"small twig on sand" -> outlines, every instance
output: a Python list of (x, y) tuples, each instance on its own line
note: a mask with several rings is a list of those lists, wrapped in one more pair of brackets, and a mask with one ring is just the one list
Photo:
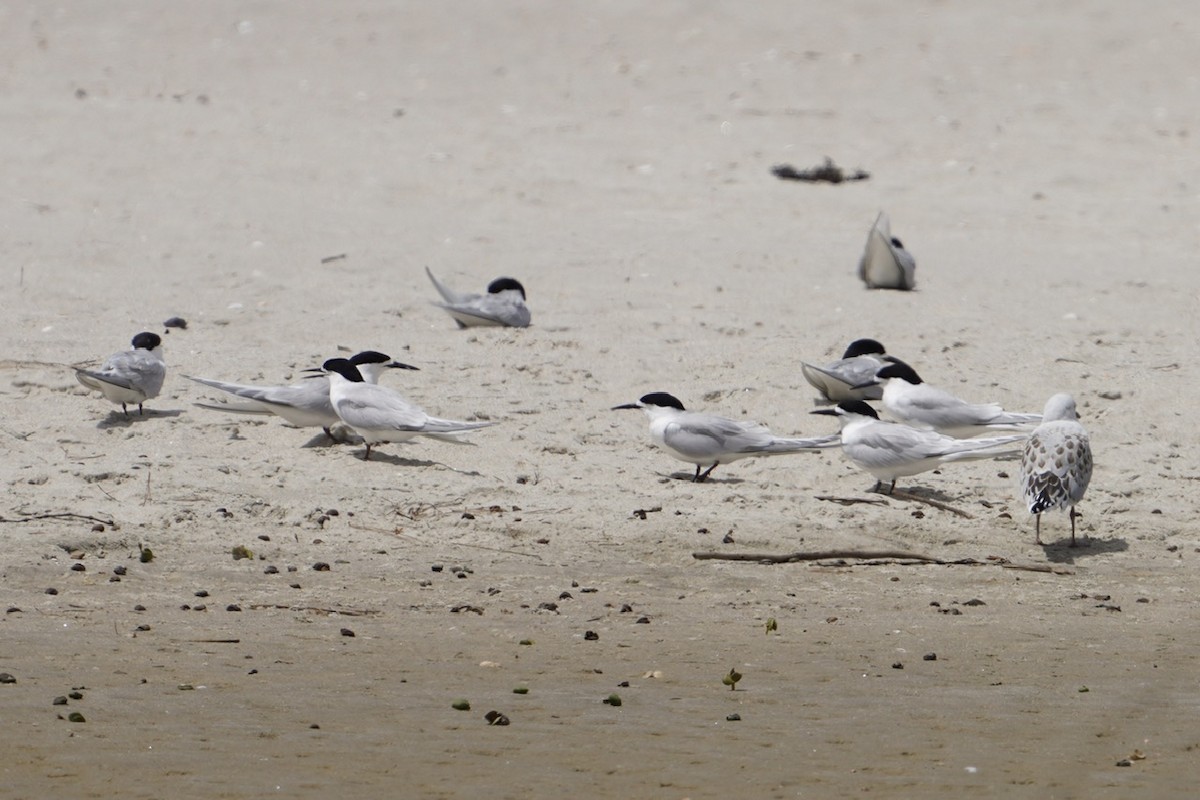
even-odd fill
[(887, 505), (886, 499), (882, 498), (836, 497), (838, 496), (820, 495), (815, 498), (822, 501), (834, 502), (846, 506), (857, 504), (864, 504)]
[(377, 616), (383, 613), (378, 610), (342, 608), (329, 608), (310, 606), (295, 606), (284, 604), (253, 604), (249, 606), (252, 610), (269, 609), (274, 609), (296, 611), (304, 611), (328, 615), (336, 615), (356, 617)]
[(151, 488), (151, 467), (147, 466), (147, 472), (145, 492), (142, 504), (144, 506), (148, 504), (152, 501)]
[(944, 503), (905, 492), (894, 492), (889, 496), (904, 500), (909, 500), (929, 505), (967, 519), (973, 519), (974, 517), (968, 513)]

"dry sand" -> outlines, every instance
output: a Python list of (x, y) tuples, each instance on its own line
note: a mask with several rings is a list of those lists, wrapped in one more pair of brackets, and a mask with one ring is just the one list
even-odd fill
[[(0, 764), (3, 797), (911, 797), (1171, 797), (1194, 793), (1197, 733), (1196, 427), (1185, 424), (1196, 392), (1199, 24), (1190, 3), (943, 3), (145, 3), (0, 5), (3, 275), (2, 618)], [(851, 338), (870, 335), (916, 365), (927, 379), (972, 399), (1035, 411), (1057, 390), (1075, 393), (1093, 440), (1097, 471), (1081, 508), (1085, 548), (1066, 549), (1067, 518), (1048, 514), (1038, 548), (1009, 462), (960, 464), (900, 484), (971, 516), (903, 500), (843, 506), (817, 496), (867, 497), (872, 481), (835, 452), (735, 463), (694, 486), (684, 466), (648, 446), (642, 414), (607, 410), (651, 390), (671, 391), (693, 407), (764, 420), (780, 433), (827, 433), (797, 364), (834, 358)], [(209, 393), (180, 375), (280, 383), (339, 350), (382, 349), (423, 369), (385, 379), (438, 415), (499, 420), (465, 448), (431, 441), (382, 447), (370, 462), (305, 430), (195, 408)], [(69, 366), (94, 362), (175, 314), (190, 324), (165, 336), (170, 376), (144, 418), (127, 419), (77, 384)], [(528, 330), (459, 331), (431, 302), (424, 265), (455, 287), (478, 287), (504, 273), (527, 284), (535, 322)], [(694, 560), (694, 551), (783, 553), (837, 548), (886, 549), (1059, 568), (1057, 573), (962, 565), (742, 563)], [(918, 292), (867, 292), (853, 275), (870, 224), (881, 207), (918, 261)], [(835, 187), (776, 181), (771, 165), (814, 166), (827, 156), (872, 178)], [(732, 666), (745, 675), (733, 692), (720, 681)], [(503, 711), (512, 725), (488, 726), (486, 711)]]

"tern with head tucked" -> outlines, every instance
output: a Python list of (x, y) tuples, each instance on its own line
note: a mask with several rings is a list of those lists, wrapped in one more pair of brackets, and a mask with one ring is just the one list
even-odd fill
[(882, 366), (895, 360), (886, 354), (884, 346), (875, 339), (857, 339), (848, 346), (841, 359), (822, 367), (802, 362), (801, 371), (808, 382), (821, 393), (824, 399), (834, 403), (846, 400), (880, 400), (884, 389), (875, 382), (875, 374)]
[(426, 266), (427, 275), (445, 302), (434, 304), (444, 309), (456, 322), (459, 328), (486, 326), (517, 327), (528, 327), (532, 316), (526, 304), (525, 288), (514, 278), (502, 277), (489, 283), (486, 294), (479, 294), (458, 292), (446, 286), (437, 279)]
[(668, 393), (656, 392), (645, 395), (637, 402), (616, 406), (612, 409), (643, 409), (649, 418), (651, 440), (675, 458), (696, 466), (693, 482), (703, 482), (717, 466), (753, 456), (764, 456), (813, 451), (839, 446), (838, 435), (806, 439), (776, 437), (766, 426), (755, 422), (735, 420), (712, 414), (688, 411), (678, 399)]
[(162, 340), (156, 333), (142, 332), (133, 337), (131, 350), (120, 352), (109, 356), (98, 370), (77, 369), (75, 374), (79, 382), (90, 389), (98, 390), (112, 403), (120, 405), (125, 416), (129, 416), (127, 404), (137, 403), (139, 415), (144, 414), (143, 402), (158, 396), (165, 378), (166, 370), (161, 348)]
[[(315, 374), (288, 386), (257, 386), (232, 383), (197, 377), (185, 376), (191, 380), (241, 398), (244, 403), (198, 404), (205, 408), (235, 413), (261, 415), (275, 414), (296, 427), (320, 427), (332, 438), (331, 428), (340, 421), (330, 401), (329, 380), (324, 374)], [(387, 369), (417, 370), (417, 367), (392, 360), (390, 356), (376, 351), (361, 351), (348, 360), (356, 366), (363, 381), (375, 385)]]
[(1078, 419), (1075, 400), (1071, 395), (1063, 393), (1052, 396), (1045, 406), (1042, 423), (1034, 430), (1024, 448), (1020, 470), (1021, 493), (1030, 513), (1035, 516), (1035, 540), (1040, 545), (1040, 514), (1046, 510), (1068, 509), (1071, 526), (1071, 547), (1076, 546), (1075, 530), (1076, 504), (1082, 499), (1090, 481), (1093, 464), (1089, 436)]
[(443, 419), (430, 416), (420, 408), (389, 388), (364, 382), (357, 367), (347, 359), (329, 359), (322, 366), (329, 378), (331, 403), (340, 420), (361, 436), (366, 444), (365, 460), (369, 459), (372, 447), (383, 442), (404, 442), (420, 435), (460, 444), (466, 444), (459, 434), (496, 424), (490, 421), (470, 422)]
[(912, 427), (932, 430), (958, 438), (966, 438), (989, 432), (1030, 429), (1043, 419), (1040, 414), (1007, 412), (998, 404), (972, 404), (946, 392), (924, 383), (912, 367), (894, 358), (892, 363), (885, 365), (877, 371), (875, 381), (884, 383), (882, 402), (886, 411), (896, 419)]
[(935, 469), (948, 462), (992, 458), (1020, 453), (1020, 442), (1027, 438), (1022, 434), (982, 439), (958, 439), (930, 430), (915, 429), (904, 424), (880, 420), (874, 409), (864, 401), (843, 401), (833, 408), (816, 410), (809, 413), (837, 416), (840, 422), (842, 450), (853, 463), (876, 478), (875, 491), (881, 491), (885, 482), (889, 483), (888, 494), (894, 493), (896, 479)]
[(881, 211), (871, 229), (865, 249), (860, 261), (858, 271), (859, 276), (866, 284), (868, 288), (880, 288), (906, 290), (912, 290), (915, 286), (915, 259), (904, 247), (899, 239), (891, 235), (889, 216)]

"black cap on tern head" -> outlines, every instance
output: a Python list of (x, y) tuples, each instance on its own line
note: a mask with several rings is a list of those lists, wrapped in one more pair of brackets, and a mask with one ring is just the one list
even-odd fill
[(674, 408), (680, 411), (685, 411), (683, 404), (676, 398), (668, 393), (660, 392), (654, 392), (642, 396), (637, 403), (629, 403), (616, 406), (611, 410), (628, 409), (637, 409), (652, 406), (666, 408)]
[(840, 402), (837, 407), (843, 412), (847, 414), (854, 414), (879, 419), (878, 414), (873, 407), (864, 401), (860, 400), (850, 400)]
[(527, 298), (524, 288), (520, 282), (513, 278), (505, 277), (501, 277), (492, 281), (487, 288), (488, 293), (495, 294), (508, 290), (515, 290), (519, 292), (523, 300)]
[(818, 409), (810, 412), (811, 414), (837, 416), (841, 417), (850, 414), (854, 414), (879, 419), (878, 415), (874, 408), (864, 401), (858, 400), (849, 400), (840, 402), (834, 408), (828, 408)]
[(362, 382), (363, 380), (358, 368), (349, 360), (341, 358), (336, 358), (325, 361), (322, 366), (325, 371), (337, 373), (347, 380), (353, 382)]
[(904, 362), (894, 358), (892, 362), (881, 368), (876, 373), (876, 379), (898, 378), (912, 384), (919, 384), (923, 382), (913, 368)]
[(161, 345), (161, 338), (156, 334), (149, 332), (141, 332), (133, 337), (131, 343), (134, 349), (140, 349), (153, 350)]
[(639, 402), (644, 405), (652, 405), (667, 408), (674, 408), (681, 411), (685, 410), (682, 402), (672, 395), (664, 392), (652, 392), (641, 397)]
[(391, 357), (377, 351), (369, 350), (357, 353), (349, 359), (351, 363), (356, 365), (369, 364), (382, 364), (390, 368), (396, 368), (420, 371), (417, 367), (400, 362), (391, 360)]
[(873, 339), (865, 338), (853, 341), (847, 348), (842, 357), (843, 358), (852, 358), (864, 355), (883, 355), (887, 352), (881, 343)]

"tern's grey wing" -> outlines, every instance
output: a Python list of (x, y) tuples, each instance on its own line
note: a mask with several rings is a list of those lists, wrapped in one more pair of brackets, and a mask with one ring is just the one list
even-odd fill
[(421, 432), (429, 418), (424, 411), (390, 390), (369, 384), (356, 384), (353, 395), (342, 397), (333, 404), (339, 417), (353, 428), (365, 430), (392, 430)]
[(690, 458), (705, 459), (715, 459), (726, 453), (737, 451), (738, 445), (730, 446), (730, 440), (744, 434), (746, 430), (741, 424), (733, 420), (715, 415), (696, 413), (688, 413), (667, 424), (663, 432), (663, 440), (669, 447)]
[(465, 302), (469, 300), (474, 296), (470, 293), (458, 292), (448, 287), (437, 279), (427, 266), (425, 270), (429, 278), (439, 293), (448, 304), (456, 304)]
[(754, 453), (766, 455), (822, 450), (841, 446), (841, 439), (840, 432), (819, 437), (807, 438), (786, 438), (770, 437), (766, 443), (756, 443), (738, 452), (742, 453)]
[(869, 357), (846, 358), (822, 367), (801, 362), (801, 370), (806, 380), (826, 398), (832, 402), (840, 402), (844, 400), (861, 399), (879, 400), (882, 396), (883, 388), (877, 384), (860, 388), (853, 388), (874, 380), (876, 371), (882, 362)]
[(886, 213), (881, 211), (869, 234), (865, 249), (859, 263), (858, 274), (869, 288), (912, 289), (915, 284), (915, 261), (907, 251), (897, 245), (890, 234), (890, 221)]
[(515, 327), (526, 327), (530, 324), (531, 316), (529, 310), (516, 291), (472, 296), (463, 301), (440, 304), (462, 327), (494, 326)]
[[(92, 388), (100, 388), (97, 383), (105, 383), (131, 391), (143, 393), (147, 399), (156, 397), (160, 392), (165, 376), (165, 365), (161, 360), (144, 351), (128, 351), (112, 355), (105, 361), (100, 370), (78, 370), (77, 375), (82, 383)], [(85, 381), (84, 377), (89, 378), (92, 382)]]

